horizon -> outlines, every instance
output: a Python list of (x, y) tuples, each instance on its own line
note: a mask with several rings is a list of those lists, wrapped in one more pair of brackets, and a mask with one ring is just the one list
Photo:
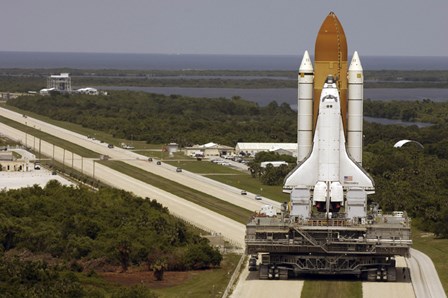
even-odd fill
[[(45, 51), (23, 50), (25, 51), (17, 50), (18, 51), (10, 50), (0, 50), (0, 53), (34, 53), (57, 54), (96, 54), (115, 55), (113, 54), (122, 55), (159, 55), (182, 56), (268, 56), (277, 57), (286, 56), (290, 57), (294, 56), (302, 57), (304, 53), (296, 54), (231, 54), (209, 53), (156, 53), (134, 52), (105, 52), (71, 51)], [(411, 57), (424, 58), (448, 58), (448, 54), (446, 55), (381, 55), (368, 55), (370, 54), (363, 55), (359, 54), (360, 57), (406, 57), (413, 58)], [(310, 54), (309, 53), (310, 57), (314, 57), (314, 54)], [(348, 57), (353, 57), (349, 52)]]
[(62, 3), (58, 0), (24, 1), (8, 1), (4, 10), (0, 11), (0, 34), (3, 38), (0, 47), (0, 51), (15, 51), (87, 53), (121, 53), (227, 55), (302, 55), (306, 48), (310, 53), (314, 52), (315, 39), (325, 17), (332, 11), (337, 15), (347, 38), (349, 52), (356, 50), (365, 56), (400, 56), (417, 57), (421, 56), (444, 57), (448, 52), (448, 40), (443, 35), (443, 28), (448, 28), (448, 20), (445, 15), (448, 8), (447, 0), (434, 0), (428, 3), (417, 0), (410, 0), (404, 4), (382, 0), (361, 3), (354, 0), (342, 0), (330, 2), (310, 1), (290, 1), (282, 0), (275, 2), (266, 0), (227, 1), (192, 0), (188, 1), (176, 0), (165, 1), (149, 0), (108, 1), (106, 6), (102, 0), (81, 0)]

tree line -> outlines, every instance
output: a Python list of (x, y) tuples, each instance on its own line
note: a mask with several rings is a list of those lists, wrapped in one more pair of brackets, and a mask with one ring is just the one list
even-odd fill
[[(0, 275), (6, 272), (8, 277), (0, 280), (0, 287), (7, 287), (8, 278), (12, 279), (23, 266), (38, 267), (37, 271), (44, 271), (48, 279), (65, 286), (63, 273), (59, 274), (60, 268), (47, 268), (42, 264), (14, 262), (4, 257), (15, 252), (28, 251), (34, 255), (48, 254), (57, 259), (59, 265), (70, 271), (85, 271), (104, 266), (119, 266), (123, 272), (130, 266), (144, 265), (153, 270), (156, 276), (165, 270), (183, 270), (202, 269), (219, 266), (223, 256), (215, 249), (210, 246), (208, 240), (199, 236), (197, 232), (180, 220), (170, 215), (167, 209), (155, 200), (138, 198), (125, 191), (102, 187), (97, 193), (82, 187), (78, 188), (61, 186), (59, 182), (52, 180), (43, 188), (37, 186), (0, 192), (0, 257)], [(18, 269), (8, 270), (11, 266)]]
[(118, 138), (140, 140), (155, 144), (175, 142), (183, 146), (212, 142), (234, 146), (238, 142), (285, 142), (294, 138), (295, 132), (289, 128), (295, 125), (294, 115), (297, 113), (287, 104), (278, 105), (275, 101), (264, 107), (237, 97), (230, 99), (220, 98), (214, 99), (185, 97), (174, 95), (169, 96), (139, 92), (120, 91), (112, 93), (108, 96), (66, 95), (23, 97), (9, 100), (7, 104), (59, 120), (76, 123), (90, 128), (107, 132)]

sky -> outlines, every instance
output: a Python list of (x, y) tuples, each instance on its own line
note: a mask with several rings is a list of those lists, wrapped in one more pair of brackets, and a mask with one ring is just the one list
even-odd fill
[(308, 49), (313, 54), (316, 35), (323, 21), (330, 11), (334, 11), (342, 24), (347, 37), (349, 54), (356, 50), (363, 55), (388, 56), (448, 56), (448, 0), (374, 0), (174, 0), (0, 0), (2, 7), (0, 11), (0, 51), (86, 52), (129, 53), (262, 55), (296, 55)]

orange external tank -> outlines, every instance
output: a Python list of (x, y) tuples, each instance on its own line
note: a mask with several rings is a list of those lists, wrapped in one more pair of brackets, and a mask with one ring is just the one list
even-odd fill
[(331, 11), (322, 24), (317, 36), (315, 45), (314, 66), (314, 92), (313, 96), (314, 100), (313, 119), (314, 129), (316, 125), (320, 97), (323, 86), (327, 76), (331, 74), (337, 81), (337, 86), (340, 94), (342, 119), (345, 132), (347, 129), (347, 42), (345, 34), (341, 24), (336, 15)]

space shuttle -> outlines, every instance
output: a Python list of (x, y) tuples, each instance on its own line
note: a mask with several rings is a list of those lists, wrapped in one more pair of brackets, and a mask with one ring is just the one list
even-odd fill
[(358, 52), (354, 52), (350, 65), (347, 70), (347, 44), (343, 28), (335, 14), (331, 12), (324, 21), (319, 31), (316, 41), (314, 68), (307, 50), (305, 52), (299, 69), (298, 80), (298, 163), (295, 169), (288, 174), (284, 181), (283, 191), (293, 195), (295, 189), (305, 189), (309, 192), (312, 203), (320, 212), (337, 212), (344, 204), (347, 193), (351, 191), (361, 191), (367, 194), (374, 193), (374, 181), (362, 167), (363, 81), (363, 71)]

